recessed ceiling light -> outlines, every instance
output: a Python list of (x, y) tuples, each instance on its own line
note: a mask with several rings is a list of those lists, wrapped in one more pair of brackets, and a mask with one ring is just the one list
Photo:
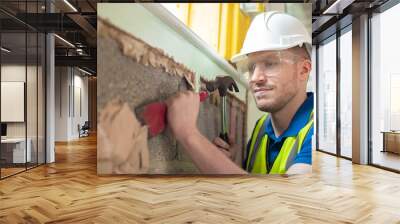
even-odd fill
[(325, 10), (324, 11), (322, 14), (342, 14), (344, 9), (353, 3), (356, 0), (336, 0)]
[(79, 70), (84, 73), (89, 75), (89, 76), (93, 75), (93, 74), (89, 72), (78, 67), (78, 71)]
[(3, 51), (7, 53), (10, 53), (12, 51), (4, 47), (1, 47), (1, 51)]
[(70, 42), (60, 36), (56, 34), (53, 35), (65, 43), (73, 48), (75, 48), (75, 45), (74, 45)]
[(67, 1), (69, 0), (64, 0), (64, 1), (73, 11), (78, 12), (78, 10), (69, 2)]

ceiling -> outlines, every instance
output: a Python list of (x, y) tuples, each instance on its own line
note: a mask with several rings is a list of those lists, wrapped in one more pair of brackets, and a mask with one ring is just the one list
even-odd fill
[[(6, 54), (2, 53), (2, 59), (14, 61), (23, 60), (26, 54), (28, 60), (36, 56), (36, 51), (44, 49), (44, 44), (36, 42), (38, 33), (49, 32), (53, 32), (57, 35), (55, 39), (55, 45), (56, 65), (65, 66), (77, 66), (96, 74), (97, 43), (96, 39), (97, 13), (97, 3), (101, 1), (91, 0), (48, 0), (46, 6), (46, 1), (42, 0), (0, 0), (0, 21), (2, 33), (2, 45), (13, 51)], [(43, 41), (43, 38), (38, 39)]]
[[(7, 58), (17, 58), (28, 53), (28, 60), (38, 50), (43, 49), (43, 44), (36, 42), (36, 33), (53, 32), (59, 36), (55, 40), (56, 65), (65, 66), (78, 66), (96, 73), (97, 43), (96, 37), (97, 17), (97, 3), (108, 2), (138, 2), (131, 0), (120, 1), (106, 0), (47, 0), (47, 6), (45, 0), (0, 0), (0, 24), (2, 32), (2, 46), (12, 49), (12, 53), (8, 54)], [(374, 10), (392, 0), (292, 0), (293, 3), (312, 3), (312, 28), (313, 44), (318, 43), (335, 33), (339, 29), (351, 24), (352, 18), (370, 10)], [(270, 0), (269, 3), (289, 3), (289, 1), (275, 0)], [(25, 32), (29, 33), (25, 40)]]
[(372, 12), (376, 12), (382, 6), (391, 1), (389, 0), (312, 0), (312, 30), (313, 44), (319, 43), (330, 36), (336, 33), (336, 31), (344, 28), (352, 23), (353, 18), (358, 16), (364, 13)]

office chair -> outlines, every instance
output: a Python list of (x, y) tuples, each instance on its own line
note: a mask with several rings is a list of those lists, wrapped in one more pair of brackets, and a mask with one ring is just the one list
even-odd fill
[(78, 124), (79, 134), (79, 138), (82, 137), (87, 137), (89, 135), (88, 131), (89, 133), (90, 126), (89, 121), (85, 121), (85, 123), (81, 126), (83, 127), (79, 127), (79, 126)]

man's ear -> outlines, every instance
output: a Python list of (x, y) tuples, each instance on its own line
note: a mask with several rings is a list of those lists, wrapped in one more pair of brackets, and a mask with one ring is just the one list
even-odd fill
[(300, 63), (299, 64), (299, 75), (300, 80), (304, 81), (308, 81), (308, 77), (311, 71), (312, 65), (311, 61), (309, 59), (305, 59)]

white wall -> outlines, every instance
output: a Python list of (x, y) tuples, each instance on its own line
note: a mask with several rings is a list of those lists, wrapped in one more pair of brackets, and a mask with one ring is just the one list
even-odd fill
[[(26, 72), (25, 69), (26, 69), (25, 65), (2, 65), (1, 68), (1, 81), (18, 81), (25, 82), (25, 76)], [(25, 137), (25, 122), (12, 122), (8, 123), (7, 121), (7, 137)], [(27, 67), (28, 71), (33, 69), (31, 68), (33, 67)], [(1, 108), (1, 110), (6, 110), (6, 108)], [(29, 71), (28, 74), (32, 74)]]
[[(42, 67), (30, 66), (32, 65), (25, 66), (25, 64), (3, 64), (1, 67), (1, 81), (5, 82), (9, 81), (13, 82), (17, 81), (26, 83), (26, 106), (21, 107), (22, 113), (26, 113), (26, 120), (22, 122), (7, 122), (7, 137), (12, 138), (24, 138), (25, 134), (29, 140), (32, 153), (32, 161), (36, 163), (36, 155), (39, 154), (39, 163), (44, 163), (44, 145), (45, 147), (44, 136), (45, 132), (44, 128), (45, 124), (44, 115), (44, 92), (45, 92), (43, 79), (44, 75), (42, 71)], [(2, 107), (1, 110), (11, 110), (11, 108)], [(7, 97), (7, 95), (3, 95), (2, 98)], [(14, 111), (8, 111), (12, 113)]]
[[(1, 68), (1, 80), (4, 81), (18, 81), (25, 82), (25, 75), (26, 73), (25, 69), (26, 69), (25, 65), (20, 65), (14, 64), (16, 65), (2, 65)], [(7, 122), (7, 137), (25, 137), (25, 122)], [(27, 67), (28, 71), (32, 69), (32, 67)], [(6, 108), (1, 108), (1, 110), (6, 110)], [(30, 72), (27, 73), (30, 74)]]
[(68, 90), (69, 83), (68, 68), (66, 67), (56, 67), (55, 70), (55, 141), (67, 141), (68, 137), (68, 130), (67, 119), (69, 115), (68, 112), (68, 99), (69, 101)]
[[(1, 68), (1, 81), (13, 81), (24, 82), (26, 83), (25, 77), (26, 73), (26, 68), (29, 76), (31, 74), (36, 74), (36, 67), (31, 66), (25, 67), (25, 65), (9, 64), (11, 65), (2, 65)], [(25, 123), (27, 122), (7, 122), (7, 137), (25, 137)], [(35, 96), (36, 98), (36, 92), (35, 94), (31, 93), (32, 94), (28, 93), (28, 97), (31, 96)], [(1, 108), (2, 110), (6, 110), (8, 108)], [(31, 119), (29, 116), (28, 118), (29, 122)]]
[[(21, 81), (25, 82), (25, 65), (2, 65), (1, 68), (1, 75), (2, 81)], [(34, 68), (30, 66), (27, 67), (28, 71), (32, 69)], [(28, 74), (30, 73), (29, 71)]]
[[(79, 138), (78, 128), (78, 124), (83, 125), (88, 119), (88, 78), (82, 75), (84, 74), (75, 68), (67, 67), (56, 67), (55, 100), (55, 141), (67, 141)], [(81, 114), (79, 108), (80, 104), (81, 106)]]
[(4, 108), (4, 110), (1, 110), (1, 122), (24, 122), (24, 118), (25, 86), (25, 82), (9, 82), (1, 81), (1, 108)]
[[(83, 125), (85, 121), (88, 121), (88, 78), (87, 76), (83, 77), (79, 71), (78, 75), (76, 74), (77, 70), (75, 70), (74, 81), (73, 86), (74, 84), (74, 93), (73, 91), (74, 96), (72, 96), (74, 100), (74, 108), (72, 108), (72, 112), (71, 126), (72, 128), (70, 133), (73, 138), (77, 138), (79, 134), (77, 128), (78, 124)], [(81, 112), (78, 110), (81, 109)]]

